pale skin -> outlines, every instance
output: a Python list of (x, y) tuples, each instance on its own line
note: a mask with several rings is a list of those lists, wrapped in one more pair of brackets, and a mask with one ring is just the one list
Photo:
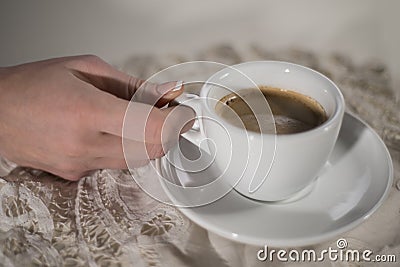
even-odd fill
[[(175, 143), (179, 134), (190, 129), (195, 115), (193, 110), (184, 106), (161, 108), (182, 93), (183, 89), (174, 82), (165, 83), (160, 85), (148, 83), (119, 71), (96, 56), (76, 56), (52, 59), (9, 67), (0, 68), (0, 156), (20, 165), (43, 170), (69, 180), (77, 180), (94, 170), (106, 168), (117, 169), (126, 169), (128, 160), (130, 168), (147, 164), (149, 160), (163, 156), (169, 146)], [(127, 118), (136, 128), (128, 131), (124, 136), (124, 146), (129, 148), (128, 159), (124, 157), (122, 139), (124, 117), (130, 100), (136, 92), (135, 102), (131, 102), (132, 110)]]

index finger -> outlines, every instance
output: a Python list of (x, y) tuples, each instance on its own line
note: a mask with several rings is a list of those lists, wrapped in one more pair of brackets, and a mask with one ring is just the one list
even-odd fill
[(67, 65), (74, 73), (80, 79), (102, 90), (112, 94), (120, 98), (128, 100), (132, 97), (138, 87), (141, 85), (142, 81), (116, 69), (100, 58), (92, 55), (86, 55), (82, 56), (71, 57)]
[(100, 101), (100, 105), (107, 108), (102, 109), (98, 115), (97, 127), (99, 131), (119, 136), (134, 141), (145, 142), (149, 144), (161, 144), (176, 139), (179, 134), (188, 130), (192, 127), (195, 114), (193, 110), (186, 106), (177, 106), (164, 109), (159, 109), (153, 106), (142, 103), (123, 100), (115, 97), (109, 96), (106, 100)]
[(78, 56), (72, 58), (67, 64), (71, 69), (75, 76), (91, 85), (92, 85), (121, 99), (130, 100), (134, 97), (136, 101), (158, 106), (160, 108), (182, 93), (183, 89), (181, 83), (177, 85), (177, 82), (169, 82), (161, 84), (152, 83), (129, 75), (113, 67), (98, 57), (94, 56)]

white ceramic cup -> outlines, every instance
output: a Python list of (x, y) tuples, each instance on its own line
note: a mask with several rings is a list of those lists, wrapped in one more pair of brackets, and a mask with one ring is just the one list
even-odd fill
[[(327, 77), (309, 68), (291, 63), (274, 61), (256, 61), (243, 63), (222, 69), (207, 80), (201, 90), (199, 99), (195, 105), (189, 104), (195, 109), (199, 119), (201, 135), (213, 143), (208, 149), (215, 157), (215, 163), (222, 170), (225, 181), (240, 193), (250, 198), (263, 201), (277, 201), (287, 199), (303, 189), (315, 179), (324, 166), (335, 144), (341, 125), (345, 108), (344, 99), (338, 87)], [(235, 126), (221, 118), (216, 111), (215, 106), (219, 99), (232, 92), (242, 89), (255, 87), (260, 85), (271, 86), (294, 91), (310, 97), (319, 102), (325, 110), (328, 118), (323, 124), (305, 132), (281, 135), (252, 132)], [(196, 133), (187, 133), (189, 137)]]

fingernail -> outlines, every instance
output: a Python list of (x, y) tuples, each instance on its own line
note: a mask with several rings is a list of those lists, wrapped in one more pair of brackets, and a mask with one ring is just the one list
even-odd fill
[(173, 90), (173, 92), (178, 91), (182, 88), (183, 85), (183, 81), (177, 81), (175, 86)]
[(159, 94), (164, 95), (168, 93), (170, 93), (178, 91), (182, 88), (183, 82), (184, 81), (179, 81), (175, 82), (170, 82), (164, 83), (160, 85), (158, 85), (156, 89)]

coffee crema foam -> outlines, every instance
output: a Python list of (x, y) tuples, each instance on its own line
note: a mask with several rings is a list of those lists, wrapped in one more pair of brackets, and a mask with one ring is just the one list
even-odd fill
[[(287, 134), (298, 133), (310, 130), (324, 123), (327, 119), (326, 113), (322, 105), (312, 98), (297, 92), (280, 88), (267, 86), (260, 86), (256, 88), (242, 89), (221, 98), (217, 103), (215, 107), (217, 114), (230, 123), (241, 128), (245, 128), (250, 131), (274, 134)], [(269, 110), (265, 100), (269, 103)], [(265, 99), (260, 99), (263, 95)]]

